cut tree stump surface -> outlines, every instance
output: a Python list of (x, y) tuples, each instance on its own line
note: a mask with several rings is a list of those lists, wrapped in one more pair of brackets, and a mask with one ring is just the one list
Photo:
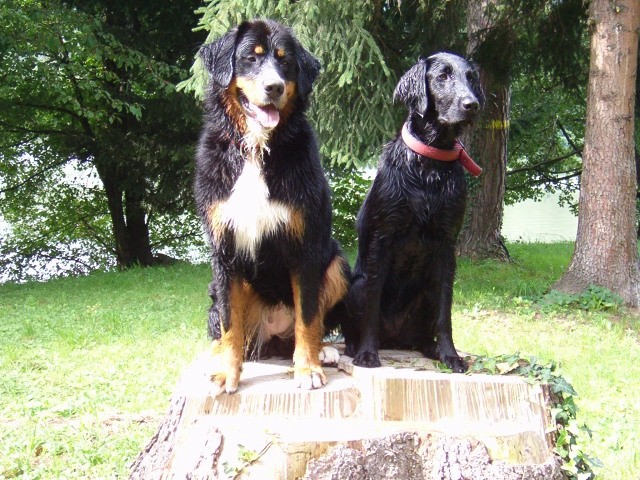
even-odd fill
[(240, 386), (236, 394), (213, 396), (210, 375), (215, 368), (211, 355), (203, 354), (185, 371), (172, 397), (169, 411), (154, 436), (132, 465), (131, 479), (182, 478), (205, 479), (228, 478), (257, 479), (406, 479), (563, 479), (557, 457), (552, 454), (552, 437), (547, 433), (553, 430), (545, 389), (514, 376), (448, 374), (437, 371), (433, 362), (414, 352), (384, 351), (379, 353), (383, 367), (372, 369), (353, 367), (350, 357), (342, 356), (337, 368), (325, 367), (329, 383), (319, 390), (303, 391), (294, 386), (291, 360), (268, 360), (244, 363)]

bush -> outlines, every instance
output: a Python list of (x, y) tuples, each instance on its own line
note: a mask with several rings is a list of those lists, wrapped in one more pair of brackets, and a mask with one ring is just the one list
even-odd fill
[(328, 177), (333, 196), (333, 235), (340, 243), (344, 250), (353, 250), (357, 248), (357, 237), (355, 227), (357, 213), (363, 202), (370, 185), (371, 181), (363, 176), (362, 172), (354, 168), (348, 169), (339, 169), (335, 168), (328, 171)]
[(589, 311), (617, 311), (622, 306), (623, 302), (621, 298), (606, 288), (595, 285), (590, 285), (586, 290), (578, 294), (568, 294), (556, 290), (552, 290), (541, 299), (541, 303), (548, 306), (569, 307), (575, 307)]

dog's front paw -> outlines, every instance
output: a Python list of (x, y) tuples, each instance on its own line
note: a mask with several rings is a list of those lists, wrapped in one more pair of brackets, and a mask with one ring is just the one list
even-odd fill
[(214, 387), (213, 395), (218, 395), (223, 392), (230, 393), (237, 391), (242, 369), (242, 351), (234, 348), (222, 340), (215, 340), (212, 342), (211, 359), (213, 372), (210, 377)]
[(467, 371), (467, 367), (466, 362), (462, 358), (457, 355), (445, 355), (439, 360), (443, 363), (455, 373), (463, 373)]
[(214, 392), (214, 397), (224, 392), (231, 394), (237, 391), (239, 383), (240, 375), (239, 369), (237, 372), (215, 373), (211, 375), (211, 380), (215, 387)]
[(340, 355), (339, 351), (335, 348), (331, 346), (326, 345), (321, 348), (319, 355), (320, 362), (324, 365), (337, 365), (340, 359)]
[(356, 354), (353, 360), (353, 364), (357, 366), (368, 368), (376, 368), (381, 366), (378, 353), (364, 350), (366, 351), (361, 351)]
[(303, 390), (309, 390), (321, 388), (322, 386), (327, 384), (327, 378), (320, 366), (305, 366), (300, 368), (294, 367), (294, 380), (297, 387)]

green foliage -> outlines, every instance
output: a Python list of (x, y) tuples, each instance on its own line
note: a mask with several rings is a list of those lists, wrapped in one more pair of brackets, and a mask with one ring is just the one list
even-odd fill
[(238, 450), (237, 461), (233, 463), (227, 462), (223, 462), (223, 469), (227, 478), (234, 479), (244, 471), (244, 469), (260, 459), (267, 451), (271, 447), (272, 443), (270, 442), (259, 452), (247, 449), (244, 445), (238, 444)]
[[(158, 11), (155, 5), (132, 1), (114, 8), (109, 2), (43, 2), (36, 0), (9, 0), (0, 4), (0, 72), (0, 133), (0, 215), (12, 224), (0, 247), (0, 264), (5, 271), (11, 268), (14, 278), (28, 278), (45, 264), (62, 273), (84, 272), (114, 263), (116, 251), (122, 251), (124, 235), (113, 237), (118, 224), (130, 228), (129, 237), (145, 237), (132, 231), (134, 212), (139, 212), (137, 221), (151, 229), (154, 249), (170, 246), (174, 238), (200, 233), (191, 204), (189, 179), (199, 122), (199, 111), (191, 97), (176, 92), (174, 85), (186, 75), (187, 56), (197, 35), (189, 34), (196, 1), (175, 2)], [(175, 222), (176, 213), (192, 212), (183, 222)]]
[[(127, 478), (130, 463), (155, 432), (159, 420), (166, 412), (170, 395), (181, 372), (208, 343), (206, 337), (207, 287), (211, 274), (209, 265), (178, 264), (170, 268), (133, 269), (125, 272), (95, 273), (86, 277), (58, 279), (44, 283), (0, 284), (0, 476), (35, 478)], [(640, 477), (640, 458), (632, 447), (640, 435), (640, 412), (636, 407), (640, 381), (639, 316), (623, 309), (614, 314), (571, 309), (539, 311), (534, 304), (521, 297), (524, 293), (545, 291), (561, 274), (571, 256), (572, 244), (515, 244), (508, 245), (515, 263), (506, 265), (495, 261), (460, 262), (453, 309), (454, 333), (457, 348), (492, 358), (501, 351), (521, 351), (525, 359), (535, 355), (540, 360), (534, 363), (550, 367), (552, 359), (562, 365), (562, 375), (579, 391), (579, 424), (586, 422), (592, 430), (593, 438), (578, 428), (578, 439), (588, 454), (600, 459), (605, 466), (598, 470), (601, 479), (624, 480)], [(507, 371), (515, 362), (508, 358), (494, 362)], [(543, 375), (553, 377), (557, 370)]]
[(193, 352), (206, 350), (206, 286), (211, 274), (209, 266), (194, 267), (183, 264), (170, 268), (136, 269), (127, 272), (95, 273), (87, 277), (58, 279), (45, 283), (10, 284), (0, 285), (0, 415), (0, 478), (41, 478), (46, 479), (127, 478), (130, 462), (155, 431), (158, 421), (165, 412), (170, 394), (181, 371), (193, 358)]
[(551, 396), (552, 403), (551, 414), (556, 423), (555, 447), (554, 451), (563, 461), (562, 469), (570, 480), (587, 480), (595, 478), (593, 467), (602, 467), (601, 462), (585, 454), (580, 444), (578, 436), (581, 431), (591, 434), (585, 424), (579, 425), (577, 421), (577, 409), (574, 398), (578, 395), (573, 386), (559, 373), (556, 362), (545, 364), (539, 362), (536, 358), (522, 359), (519, 354), (508, 354), (495, 357), (480, 356), (471, 360), (471, 365), (469, 373), (510, 374), (522, 376), (531, 382), (540, 383), (548, 386)]
[(569, 294), (555, 290), (551, 290), (541, 298), (540, 303), (545, 306), (568, 308), (578, 308), (588, 311), (609, 311), (614, 312), (619, 311), (623, 304), (623, 300), (617, 295), (613, 293), (607, 288), (595, 285), (591, 285), (584, 291), (577, 294)]
[(364, 177), (362, 172), (354, 169), (347, 169), (343, 172), (338, 168), (329, 169), (328, 177), (333, 195), (333, 234), (344, 250), (355, 250), (357, 247), (357, 236), (355, 228), (357, 214), (364, 201), (367, 192), (370, 186), (371, 182)]
[(509, 160), (505, 200), (507, 204), (530, 198), (541, 198), (545, 193), (559, 191), (562, 203), (575, 204), (575, 196), (579, 188), (579, 177), (582, 167), (582, 151), (584, 139), (585, 97), (584, 89), (569, 90), (556, 87), (551, 79), (533, 79), (523, 77), (516, 79), (513, 83), (509, 140)]

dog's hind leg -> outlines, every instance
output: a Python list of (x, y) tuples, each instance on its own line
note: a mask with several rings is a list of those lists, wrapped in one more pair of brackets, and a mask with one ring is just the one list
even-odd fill
[(220, 316), (216, 288), (216, 282), (211, 282), (209, 285), (209, 295), (212, 301), (212, 305), (209, 309), (207, 324), (208, 337), (212, 340), (219, 340), (221, 336)]

